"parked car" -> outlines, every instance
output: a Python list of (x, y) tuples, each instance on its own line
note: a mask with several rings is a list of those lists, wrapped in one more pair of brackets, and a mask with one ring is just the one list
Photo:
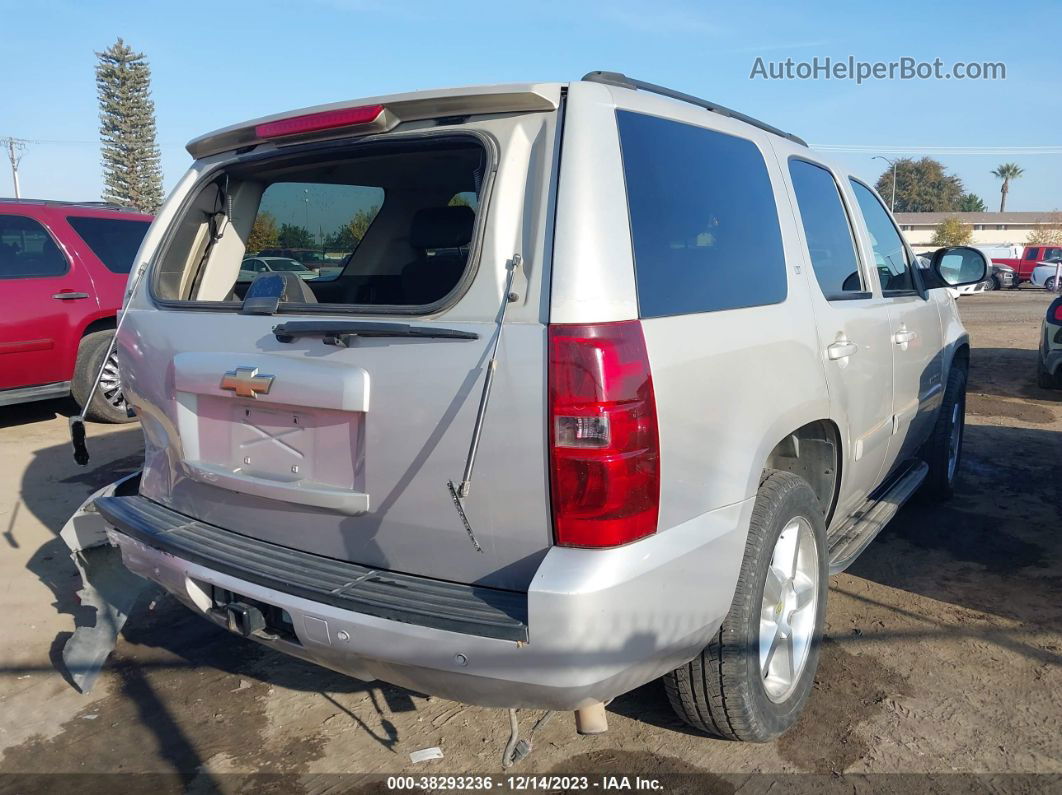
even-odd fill
[[(148, 417), (144, 473), (99, 492), (62, 532), (83, 563), (109, 551), (209, 619), (262, 644), (362, 679), (379, 678), (421, 692), (480, 705), (574, 710), (582, 732), (605, 730), (604, 702), (660, 676), (676, 712), (695, 728), (725, 737), (763, 742), (793, 725), (812, 688), (824, 625), (828, 576), (849, 566), (915, 491), (943, 499), (954, 491), (962, 449), (969, 340), (945, 287), (982, 282), (988, 267), (983, 253), (964, 247), (937, 251), (925, 275), (875, 190), (795, 136), (710, 103), (611, 73), (592, 73), (580, 81), (417, 92), (329, 106), (236, 125), (190, 142), (195, 162), (142, 249), (144, 272), (118, 341), (129, 400)], [(256, 276), (242, 305), (228, 299), (256, 209), (226, 192), (286, 207), (289, 187), (324, 180), (332, 191), (378, 189), (380, 212), (339, 278), (324, 284), (273, 273)], [(232, 236), (203, 254), (204, 207), (233, 207)], [(330, 233), (323, 212), (306, 225)], [(462, 192), (476, 201), (450, 205)]]
[(1050, 291), (1056, 291), (1058, 288), (1059, 272), (1059, 263), (1062, 262), (1062, 255), (1038, 264), (1031, 273), (1030, 280), (1034, 285), (1042, 287)]
[(1043, 388), (1062, 388), (1062, 297), (1058, 297), (1049, 305), (1042, 323), (1038, 355), (1037, 378), (1039, 386)]
[(258, 252), (258, 256), (267, 257), (282, 257), (295, 260), (312, 270), (317, 270), (323, 267), (336, 264), (317, 249), (299, 248), (267, 248)]
[(1032, 280), (1032, 273), (1038, 264), (1062, 255), (1062, 247), (1056, 246), (1025, 246), (1021, 258), (992, 258), (992, 263), (1006, 265), (1014, 269), (1018, 280), (1018, 284)]
[(0, 199), (0, 406), (72, 395), (92, 419), (109, 422), (129, 421), (114, 353), (107, 359), (100, 385), (90, 406), (83, 405), (110, 346), (130, 267), (152, 217), (108, 204)]
[(237, 281), (242, 282), (251, 282), (257, 274), (267, 272), (289, 272), (304, 280), (312, 280), (318, 278), (319, 272), (310, 269), (301, 263), (293, 259), (281, 257), (260, 256), (246, 258), (241, 262), (239, 274)]
[(1010, 266), (992, 262), (989, 268), (989, 278), (985, 280), (986, 289), (991, 290), (1009, 289), (1016, 288), (1019, 284), (1016, 271)]

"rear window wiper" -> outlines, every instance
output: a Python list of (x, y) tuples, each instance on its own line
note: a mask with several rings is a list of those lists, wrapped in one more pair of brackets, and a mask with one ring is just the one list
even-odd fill
[(322, 337), (325, 344), (348, 347), (352, 338), (361, 337), (396, 337), (457, 339), (472, 340), (480, 338), (477, 333), (450, 328), (431, 326), (417, 326), (403, 323), (363, 321), (290, 321), (273, 326), (273, 332), (278, 342), (289, 343), (300, 337)]

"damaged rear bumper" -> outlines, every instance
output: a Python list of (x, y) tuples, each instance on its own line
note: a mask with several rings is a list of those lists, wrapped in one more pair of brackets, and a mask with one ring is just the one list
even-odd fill
[(148, 583), (128, 570), (122, 563), (121, 554), (108, 537), (108, 526), (95, 507), (95, 501), (99, 498), (136, 494), (139, 487), (140, 471), (98, 490), (74, 513), (61, 530), (60, 536), (71, 552), (71, 557), (81, 577), (82, 587), (78, 593), (82, 606), (96, 609), (93, 625), (78, 626), (63, 648), (62, 656), (66, 669), (77, 688), (84, 693), (91, 690), (107, 657), (114, 648), (118, 635), (136, 601)]
[[(137, 495), (116, 499), (99, 500), (109, 542), (117, 547), (128, 570), (157, 583), (197, 613), (275, 649), (363, 680), (381, 679), (420, 692), (482, 706), (576, 709), (615, 697), (657, 677), (694, 657), (717, 629), (729, 607), (742, 554), (751, 500), (702, 515), (693, 521), (626, 546), (602, 551), (552, 547), (524, 595), (387, 572), (369, 571), (363, 567), (257, 541), (193, 519)], [(247, 621), (246, 608), (283, 617), (285, 633)], [(219, 604), (219, 593), (233, 604)]]

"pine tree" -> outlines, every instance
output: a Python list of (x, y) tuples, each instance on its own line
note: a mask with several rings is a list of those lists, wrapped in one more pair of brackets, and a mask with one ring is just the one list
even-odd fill
[(118, 37), (115, 44), (102, 52), (97, 52), (96, 80), (100, 111), (101, 154), (104, 177), (103, 200), (147, 212), (156, 212), (162, 203), (162, 177), (157, 139), (154, 104), (150, 92), (150, 69), (143, 53), (136, 53)]

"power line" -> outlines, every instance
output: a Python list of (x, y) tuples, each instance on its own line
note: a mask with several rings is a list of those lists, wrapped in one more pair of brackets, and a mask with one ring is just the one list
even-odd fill
[(962, 156), (971, 155), (1012, 155), (1016, 156), (1057, 155), (1062, 154), (1062, 146), (1052, 145), (1030, 146), (905, 146), (890, 145), (880, 146), (867, 145), (811, 144), (811, 148), (828, 152), (859, 154), (929, 154)]

